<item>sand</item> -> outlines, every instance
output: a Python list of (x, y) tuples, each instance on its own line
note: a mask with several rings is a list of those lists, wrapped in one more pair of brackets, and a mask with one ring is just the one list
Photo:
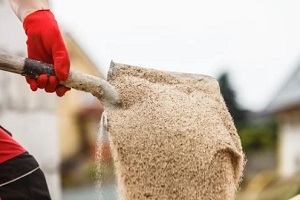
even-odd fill
[(238, 134), (221, 94), (218, 83), (213, 77), (202, 75), (182, 74), (160, 71), (133, 66), (119, 64), (111, 67), (108, 77), (108, 82), (114, 86), (120, 94), (123, 103), (122, 107), (104, 112), (101, 125), (108, 133), (115, 166), (120, 195), (120, 199), (127, 200), (155, 199), (188, 200), (196, 199), (213, 200), (225, 200), (234, 198), (242, 178), (245, 159)]

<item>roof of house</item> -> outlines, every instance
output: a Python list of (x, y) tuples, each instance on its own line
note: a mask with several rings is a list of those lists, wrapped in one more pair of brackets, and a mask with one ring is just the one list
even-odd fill
[(300, 64), (293, 72), (282, 87), (280, 89), (275, 96), (268, 105), (265, 110), (268, 113), (275, 113), (283, 110), (292, 108), (296, 106), (300, 106)]

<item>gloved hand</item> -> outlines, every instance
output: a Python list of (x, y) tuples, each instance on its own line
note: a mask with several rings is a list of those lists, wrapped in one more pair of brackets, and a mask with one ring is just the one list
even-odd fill
[(48, 9), (43, 10), (38, 10), (27, 15), (23, 21), (23, 25), (26, 35), (28, 36), (27, 41), (27, 46), (28, 58), (33, 59), (47, 63), (53, 64), (56, 76), (48, 76), (45, 74), (40, 75), (37, 79), (34, 79), (27, 77), (26, 78), (27, 83), (29, 84), (32, 91), (36, 91), (38, 88), (45, 89), (46, 92), (51, 93), (55, 92), (60, 97), (64, 95), (70, 88), (64, 86), (59, 84), (59, 81), (63, 81), (67, 80), (69, 74), (70, 66), (70, 61), (68, 53), (62, 37), (57, 23), (52, 12)]

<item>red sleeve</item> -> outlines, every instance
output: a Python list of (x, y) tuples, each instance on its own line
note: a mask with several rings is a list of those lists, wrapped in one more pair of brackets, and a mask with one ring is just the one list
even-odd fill
[(0, 163), (1, 163), (12, 158), (25, 152), (26, 150), (16, 141), (4, 130), (0, 127)]

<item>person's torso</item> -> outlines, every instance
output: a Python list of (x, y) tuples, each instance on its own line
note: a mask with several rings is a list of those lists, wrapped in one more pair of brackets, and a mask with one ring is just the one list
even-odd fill
[(10, 183), (23, 177), (38, 169), (39, 165), (35, 158), (27, 152), (25, 148), (15, 140), (14, 140), (9, 132), (0, 126), (0, 187)]

